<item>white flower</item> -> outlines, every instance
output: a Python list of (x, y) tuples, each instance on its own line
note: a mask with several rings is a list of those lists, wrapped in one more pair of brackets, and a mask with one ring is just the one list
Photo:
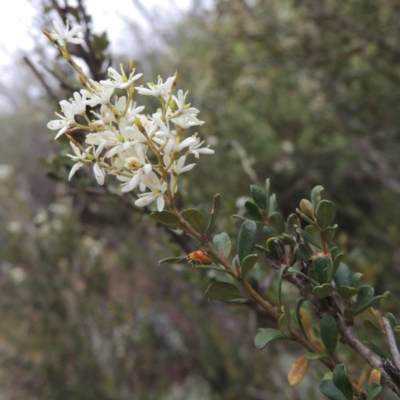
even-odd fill
[(157, 86), (153, 83), (149, 83), (147, 84), (149, 88), (149, 89), (141, 87), (135, 87), (136, 90), (137, 88), (138, 93), (144, 95), (148, 95), (158, 97), (164, 97), (164, 100), (170, 94), (171, 88), (175, 80), (175, 77), (170, 77), (165, 81), (167, 82), (163, 83), (163, 80), (159, 77)]
[(53, 38), (62, 46), (65, 47), (68, 41), (69, 42), (75, 44), (80, 44), (84, 42), (84, 40), (79, 38), (74, 37), (78, 32), (82, 30), (82, 27), (78, 25), (73, 28), (69, 31), (69, 20), (67, 20), (66, 23), (66, 29), (62, 29), (64, 28), (57, 22), (59, 21), (53, 21), (53, 22), (56, 32), (52, 33)]
[(75, 112), (74, 105), (65, 100), (60, 101), (61, 110), (65, 116), (60, 115), (59, 113), (54, 113), (61, 118), (58, 120), (53, 120), (48, 123), (47, 127), (52, 130), (59, 130), (55, 138), (56, 139), (66, 132), (69, 128), (75, 124), (74, 116)]
[(84, 102), (84, 104), (89, 105), (93, 107), (100, 104), (106, 105), (110, 103), (110, 98), (114, 91), (114, 88), (104, 86), (96, 82), (91, 81), (92, 85), (97, 89), (95, 90), (89, 91), (83, 88), (80, 92), (90, 99)]
[(186, 160), (186, 156), (182, 156), (177, 160), (171, 162), (171, 158), (166, 155), (163, 157), (163, 161), (165, 166), (171, 174), (171, 178), (170, 187), (171, 187), (173, 192), (177, 192), (177, 184), (179, 176), (179, 175), (183, 173), (191, 170), (196, 165), (195, 163), (184, 166)]
[(108, 69), (108, 75), (112, 78), (104, 81), (99, 82), (105, 86), (122, 89), (127, 89), (131, 86), (133, 82), (140, 78), (144, 74), (140, 73), (134, 76), (135, 69), (132, 70), (128, 79), (126, 76), (122, 64), (120, 64), (121, 74), (118, 73), (114, 68), (110, 67)]
[(213, 150), (208, 147), (201, 148), (201, 147), (204, 143), (204, 141), (200, 142), (200, 140), (198, 137), (196, 140), (196, 143), (193, 143), (189, 148), (188, 154), (189, 153), (194, 154), (196, 158), (199, 158), (199, 154), (214, 154), (214, 150)]
[(107, 142), (103, 141), (94, 152), (94, 156), (96, 160), (93, 167), (93, 172), (97, 181), (99, 185), (103, 185), (105, 180), (105, 174), (106, 176), (104, 169), (100, 166), (98, 161), (99, 157), (105, 146)]
[(147, 206), (147, 205), (156, 200), (157, 202), (157, 207), (158, 211), (162, 211), (165, 205), (165, 201), (163, 195), (166, 190), (167, 190), (168, 186), (166, 182), (161, 182), (157, 175), (153, 171), (148, 174), (143, 176), (142, 183), (152, 191), (150, 191), (139, 195), (139, 199), (135, 200), (135, 204), (139, 207)]
[(193, 115), (188, 115), (184, 114), (180, 116), (175, 118), (172, 118), (171, 121), (182, 128), (182, 129), (186, 129), (192, 126), (204, 125), (204, 121), (199, 120)]
[(81, 153), (81, 152), (78, 146), (77, 146), (72, 142), (70, 142), (70, 144), (75, 154), (76, 155), (72, 155), (68, 154), (67, 156), (71, 158), (75, 163), (71, 170), (68, 177), (69, 182), (77, 170), (83, 166), (83, 162), (82, 161), (86, 159), (86, 153), (89, 151), (90, 147), (89, 147), (85, 150), (86, 151)]
[(197, 115), (199, 112), (199, 110), (190, 106), (190, 104), (186, 105), (185, 103), (186, 95), (189, 93), (187, 92), (184, 94), (182, 90), (178, 90), (178, 96), (177, 98), (174, 94), (172, 97), (177, 107), (177, 111), (183, 114), (192, 114)]

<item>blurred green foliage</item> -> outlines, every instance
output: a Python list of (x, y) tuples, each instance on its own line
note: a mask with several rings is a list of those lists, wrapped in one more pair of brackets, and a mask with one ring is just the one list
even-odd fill
[[(296, 357), (280, 346), (260, 352), (253, 348), (253, 337), (259, 325), (268, 326), (272, 322), (243, 307), (208, 303), (199, 289), (204, 291), (211, 278), (190, 267), (173, 270), (157, 266), (158, 260), (173, 252), (182, 255), (148, 217), (137, 215), (114, 199), (82, 194), (78, 186), (50, 185), (37, 158), (44, 156), (63, 180), (67, 175), (67, 161), (56, 156), (59, 147), (49, 146), (45, 124), (53, 115), (45, 91), (34, 92), (29, 102), (23, 87), (15, 86), (15, 114), (1, 115), (0, 148), (2, 163), (13, 166), (12, 178), (3, 177), (1, 182), (0, 307), (3, 327), (0, 342), (6, 399), (60, 399), (208, 399), (319, 398), (318, 390), (305, 380), (298, 389), (285, 389), (286, 374)], [(400, 48), (399, 3), (395, 1), (349, 0), (338, 2), (323, 0), (217, 0), (207, 6), (198, 0), (182, 20), (172, 25), (154, 21), (156, 41), (143, 44), (137, 57), (137, 70), (149, 66), (144, 82), (179, 71), (179, 87), (190, 88), (191, 103), (201, 110), (200, 118), (207, 122), (201, 130), (218, 154), (199, 165), (181, 183), (181, 193), (186, 207), (195, 206), (209, 212), (214, 193), (221, 193), (222, 201), (218, 229), (231, 232), (239, 227), (228, 218), (233, 213), (244, 214), (249, 184), (259, 183), (269, 176), (285, 215), (291, 213), (315, 184), (322, 184), (338, 208), (339, 235), (337, 241), (345, 251), (346, 262), (364, 274), (366, 283), (375, 285), (380, 293), (389, 290), (393, 293), (386, 306), (398, 317), (395, 307), (400, 288), (393, 276), (400, 270), (399, 235), (400, 217), (399, 200)], [(69, 89), (51, 82), (55, 95)], [(95, 64), (103, 69), (107, 58), (99, 57)], [(80, 85), (71, 75), (65, 79), (76, 88)], [(66, 68), (60, 67), (59, 73), (66, 76)], [(126, 60), (133, 56), (125, 51)]]

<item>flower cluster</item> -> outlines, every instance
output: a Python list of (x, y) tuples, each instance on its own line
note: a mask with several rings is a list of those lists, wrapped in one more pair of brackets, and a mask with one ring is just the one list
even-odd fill
[[(214, 152), (199, 139), (196, 134), (185, 138), (185, 132), (189, 127), (201, 125), (205, 123), (197, 118), (198, 110), (186, 102), (187, 93), (179, 90), (174, 94), (178, 76), (169, 77), (165, 82), (159, 77), (157, 84), (149, 83), (147, 88), (134, 86), (134, 82), (140, 78), (142, 74), (136, 74), (132, 62), (127, 76), (121, 64), (119, 72), (113, 68), (108, 69), (109, 79), (97, 82), (87, 78), (80, 67), (73, 61), (66, 48), (67, 42), (80, 43), (80, 39), (74, 37), (81, 27), (76, 27), (69, 31), (68, 23), (65, 31), (55, 22), (56, 33), (44, 32), (77, 71), (84, 86), (80, 93), (75, 92), (69, 101), (60, 101), (61, 113), (56, 113), (59, 119), (51, 121), (47, 125), (50, 129), (58, 131), (56, 139), (66, 133), (74, 154), (68, 155), (75, 163), (70, 172), (69, 179), (86, 163), (92, 164), (94, 176), (100, 185), (104, 184), (106, 175), (114, 175), (121, 183), (121, 191), (128, 192), (138, 188), (139, 193), (135, 205), (144, 206), (156, 201), (159, 212), (164, 208), (166, 199), (170, 205), (177, 190), (178, 177), (183, 173), (192, 169), (196, 164), (186, 164), (188, 156), (193, 155), (198, 158), (200, 154), (213, 154)], [(143, 113), (145, 107), (137, 105), (133, 98), (136, 93), (140, 95), (156, 97), (160, 103), (160, 108), (150, 115)], [(84, 148), (72, 135), (77, 131), (86, 133), (85, 141), (88, 146)], [(126, 95), (120, 96), (113, 94), (116, 89), (124, 91)]]

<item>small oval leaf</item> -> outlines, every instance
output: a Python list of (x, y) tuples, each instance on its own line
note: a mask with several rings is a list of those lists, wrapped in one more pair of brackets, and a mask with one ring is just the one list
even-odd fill
[(229, 257), (231, 250), (231, 241), (228, 234), (224, 232), (217, 234), (213, 237), (213, 244), (216, 249), (220, 254), (224, 254), (225, 256)]
[(321, 338), (324, 344), (326, 350), (329, 355), (332, 356), (336, 347), (338, 338), (338, 328), (335, 319), (329, 315), (325, 315), (321, 320), (320, 326), (320, 330)]
[(266, 345), (272, 341), (276, 340), (285, 339), (285, 337), (280, 331), (275, 329), (268, 328), (266, 329), (259, 329), (259, 330), (255, 337), (255, 345), (258, 349), (262, 349), (267, 346)]
[(279, 234), (281, 234), (285, 232), (285, 222), (282, 216), (278, 212), (273, 212), (270, 216), (269, 215), (268, 224), (273, 230)]
[(311, 192), (311, 201), (314, 207), (317, 208), (318, 205), (321, 200), (321, 192), (325, 189), (320, 185), (318, 185), (313, 188)]
[(209, 286), (205, 293), (208, 298), (215, 300), (226, 302), (245, 302), (248, 300), (241, 293), (237, 287), (231, 284), (223, 282), (212, 282)]
[(340, 390), (336, 388), (332, 381), (333, 380), (325, 380), (327, 379), (323, 380), (322, 381), (319, 387), (321, 392), (331, 400), (346, 400), (345, 396), (342, 394)]
[(351, 287), (352, 285), (352, 278), (351, 273), (349, 267), (345, 264), (341, 262), (337, 269), (335, 274), (334, 275), (334, 280), (336, 284), (337, 287), (346, 286)]
[(321, 299), (322, 298), (329, 296), (335, 289), (333, 285), (329, 283), (326, 283), (320, 286), (317, 286), (313, 288), (312, 293), (317, 297)]
[(245, 205), (246, 210), (251, 217), (258, 221), (263, 221), (263, 219), (258, 207), (257, 206), (257, 205), (249, 201), (247, 201), (246, 200)]
[(186, 209), (188, 210), (183, 210), (183, 215), (184, 217), (187, 221), (198, 233), (202, 234), (205, 232), (206, 228), (206, 222), (204, 217), (200, 211), (196, 209)]
[(187, 263), (187, 258), (186, 256), (180, 257), (171, 257), (165, 258), (161, 260), (160, 260), (158, 265), (160, 265), (164, 263), (172, 264), (176, 264)]
[(211, 211), (209, 223), (207, 228), (206, 233), (209, 233), (213, 226), (214, 225), (219, 213), (220, 205), (220, 196), (221, 195), (217, 194), (213, 197), (213, 207)]
[(347, 400), (352, 400), (353, 398), (353, 390), (351, 382), (347, 374), (344, 364), (339, 364), (341, 365), (336, 366), (333, 372), (332, 376), (332, 380), (335, 386), (342, 392), (346, 399)]
[(238, 246), (238, 251), (239, 263), (241, 264), (245, 257), (252, 253), (256, 243), (257, 227), (255, 221), (245, 221), (242, 225), (239, 233)]
[(318, 226), (323, 230), (333, 225), (336, 215), (337, 208), (333, 202), (327, 200), (323, 200), (319, 202), (316, 212)]
[(370, 387), (368, 393), (367, 399), (365, 400), (375, 400), (382, 390), (382, 386), (376, 382), (371, 382)]
[(309, 363), (309, 359), (305, 356), (301, 356), (293, 365), (290, 370), (288, 376), (288, 381), (291, 386), (294, 386), (300, 383), (303, 379), (307, 372), (308, 367)]
[(155, 211), (150, 214), (150, 216), (158, 222), (172, 229), (180, 229), (181, 227), (181, 223), (177, 215), (169, 211)]
[(329, 358), (326, 354), (316, 353), (307, 352), (305, 355), (309, 361), (312, 361), (321, 359), (325, 358)]
[(251, 254), (244, 258), (242, 265), (241, 264), (242, 277), (245, 277), (248, 272), (253, 268), (256, 263), (258, 259), (258, 254)]
[(255, 185), (251, 185), (250, 189), (250, 193), (253, 200), (259, 209), (267, 210), (267, 197), (265, 193), (262, 189)]
[(374, 297), (374, 288), (368, 285), (363, 285), (365, 286), (360, 287), (356, 302), (354, 304), (353, 309), (356, 315), (360, 313), (369, 307), (370, 307), (373, 301)]

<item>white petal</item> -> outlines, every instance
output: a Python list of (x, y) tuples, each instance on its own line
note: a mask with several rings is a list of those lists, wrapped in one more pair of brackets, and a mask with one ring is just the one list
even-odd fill
[(97, 162), (96, 164), (95, 162), (93, 169), (94, 174), (97, 181), (99, 185), (103, 185), (104, 184), (105, 176), (103, 171)]
[(68, 177), (69, 182), (77, 170), (83, 166), (83, 163), (79, 162), (73, 165), (75, 166), (72, 167)]

